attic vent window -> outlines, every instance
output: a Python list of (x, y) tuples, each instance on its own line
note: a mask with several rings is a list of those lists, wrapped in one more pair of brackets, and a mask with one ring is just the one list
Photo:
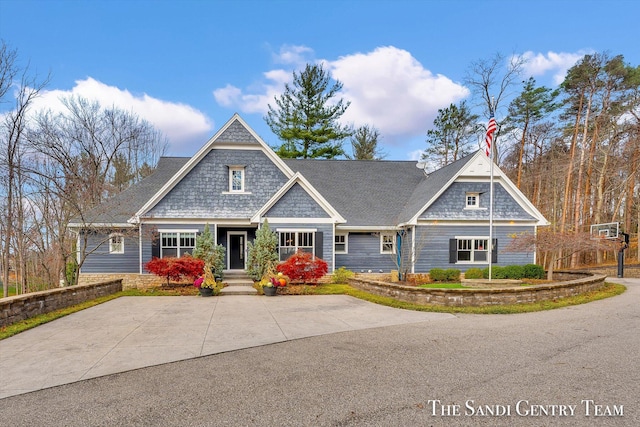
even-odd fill
[(465, 208), (468, 209), (477, 209), (480, 207), (479, 202), (480, 197), (479, 193), (466, 193), (466, 204)]

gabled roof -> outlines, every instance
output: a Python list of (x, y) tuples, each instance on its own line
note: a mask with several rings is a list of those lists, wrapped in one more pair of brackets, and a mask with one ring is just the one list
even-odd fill
[[(491, 160), (484, 154), (484, 150), (480, 150), (460, 159), (428, 175), (416, 188), (409, 202), (398, 219), (399, 225), (410, 224), (416, 224), (418, 217), (436, 201), (455, 181), (463, 179), (484, 178), (491, 175)], [(548, 221), (504, 173), (498, 166), (494, 164), (493, 171), (494, 179), (498, 179), (502, 185), (521, 206), (537, 221), (538, 225), (549, 225)]]
[[(371, 161), (349, 160), (281, 159), (274, 152), (238, 115), (234, 115), (192, 158), (162, 157), (154, 174), (111, 199), (90, 213), (91, 223), (86, 225), (79, 222), (70, 225), (78, 227), (85, 225), (101, 226), (114, 225), (124, 226), (136, 222), (162, 199), (212, 150), (261, 150), (289, 180), (264, 205), (253, 214), (252, 222), (258, 222), (294, 185), (299, 184), (327, 213), (344, 230), (373, 230), (392, 229), (400, 226), (417, 224), (418, 218), (456, 181), (486, 180), (490, 169), (490, 161), (482, 150), (458, 160), (428, 175), (413, 161)], [(542, 215), (498, 167), (494, 165), (494, 175), (514, 199), (537, 221), (537, 225), (548, 225), (547, 220)]]
[[(253, 148), (262, 150), (281, 171), (289, 178), (294, 174), (282, 160), (275, 153), (246, 123), (236, 112), (229, 121), (192, 157), (184, 164), (182, 168), (169, 179), (156, 193), (152, 195), (144, 205), (136, 212), (134, 217), (130, 221), (134, 222), (152, 208), (167, 194), (213, 149), (222, 148), (226, 149), (231, 148), (242, 149)], [(244, 137), (238, 138), (234, 136), (240, 133), (245, 133)], [(239, 128), (234, 130), (232, 126)]]
[(261, 217), (267, 213), (295, 184), (299, 184), (325, 211), (334, 221), (338, 223), (345, 222), (345, 220), (323, 196), (297, 171), (282, 188), (277, 192), (273, 196), (264, 206), (255, 213), (251, 219), (252, 224), (253, 223), (261, 222)]
[(132, 216), (147, 203), (150, 197), (161, 189), (187, 162), (190, 158), (182, 157), (161, 157), (158, 162), (156, 169), (152, 174), (139, 182), (111, 198), (104, 203), (94, 209), (87, 214), (85, 221), (76, 220), (70, 223), (70, 227), (92, 226), (125, 225)]
[(287, 165), (293, 170), (301, 173), (313, 186), (346, 220), (345, 227), (383, 227), (392, 228), (397, 225), (398, 210), (408, 202), (416, 187), (425, 178), (422, 170), (417, 168), (415, 161), (385, 161), (286, 159)]

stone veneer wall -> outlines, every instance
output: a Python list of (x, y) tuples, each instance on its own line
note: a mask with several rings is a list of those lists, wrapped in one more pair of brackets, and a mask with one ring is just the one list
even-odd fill
[(428, 289), (360, 278), (352, 278), (349, 282), (352, 286), (378, 295), (387, 296), (407, 302), (427, 305), (460, 306), (484, 306), (539, 302), (578, 295), (601, 288), (604, 284), (606, 276), (586, 273), (565, 273), (579, 278), (562, 282), (541, 285), (529, 286), (508, 287), (500, 289)]
[(93, 299), (118, 292), (122, 290), (122, 282), (119, 280), (113, 280), (105, 282), (83, 285), (72, 286), (14, 296), (0, 299), (0, 327), (9, 325), (19, 321), (84, 302)]
[(125, 273), (81, 273), (79, 279), (79, 284), (90, 284), (113, 280), (121, 280), (123, 289), (141, 289), (153, 287), (160, 287), (165, 281), (165, 279), (155, 275), (149, 274)]

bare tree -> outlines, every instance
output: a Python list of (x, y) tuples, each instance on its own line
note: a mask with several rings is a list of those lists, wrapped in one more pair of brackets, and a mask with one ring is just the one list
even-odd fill
[(142, 178), (151, 163), (155, 165), (166, 146), (166, 139), (147, 122), (130, 113), (114, 107), (107, 108), (83, 98), (70, 97), (62, 100), (66, 110), (57, 114), (48, 111), (39, 113), (36, 118), (34, 128), (30, 135), (30, 144), (36, 158), (42, 160), (35, 163), (32, 172), (34, 183), (42, 194), (53, 199), (46, 204), (55, 205), (56, 216), (49, 218), (55, 247), (59, 252), (59, 257), (65, 264), (77, 262), (76, 275), (89, 253), (98, 249), (88, 247), (88, 233), (80, 233), (80, 242), (70, 234), (67, 225), (72, 221), (85, 230), (92, 227), (96, 217), (101, 217), (100, 222), (109, 223), (111, 212), (100, 211), (103, 202)]
[[(30, 76), (28, 67), (20, 67), (17, 63), (17, 52), (8, 48), (3, 42), (0, 48), (0, 97), (3, 103), (13, 102), (13, 108), (2, 116), (2, 121), (0, 125), (0, 170), (2, 174), (3, 209), (2, 222), (2, 259), (0, 264), (2, 269), (3, 295), (8, 297), (9, 277), (9, 271), (13, 266), (17, 269), (16, 261), (20, 262), (21, 271), (22, 289), (26, 289), (25, 263), (26, 257), (26, 245), (22, 234), (16, 230), (24, 230), (24, 211), (23, 203), (25, 179), (22, 164), (25, 151), (25, 141), (24, 136), (27, 124), (27, 113), (34, 100), (48, 83), (48, 77), (41, 82), (35, 77)], [(11, 86), (16, 86), (15, 95), (11, 101), (6, 98)], [(19, 75), (21, 80), (14, 81)]]
[[(526, 61), (522, 56), (513, 55), (507, 59), (501, 53), (497, 53), (492, 57), (487, 59), (483, 59), (473, 62), (467, 71), (464, 81), (471, 89), (472, 94), (479, 104), (487, 118), (493, 113), (499, 112), (502, 107), (503, 101), (512, 94), (511, 91), (515, 83), (520, 80), (520, 76), (523, 66)], [(492, 144), (495, 159), (499, 158), (496, 142), (501, 132), (501, 124), (498, 120), (498, 128), (494, 136), (494, 144)]]

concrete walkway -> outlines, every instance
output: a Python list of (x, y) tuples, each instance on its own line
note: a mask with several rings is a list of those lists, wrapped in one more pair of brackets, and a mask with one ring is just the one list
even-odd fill
[(387, 326), (456, 318), (448, 314), (407, 311), (373, 304), (347, 296), (282, 296), (272, 297), (240, 295), (208, 298), (196, 297), (123, 297), (54, 321), (4, 340), (0, 341), (0, 357), (4, 363), (0, 375), (0, 398), (120, 372), (171, 362), (224, 352), (319, 335)]

